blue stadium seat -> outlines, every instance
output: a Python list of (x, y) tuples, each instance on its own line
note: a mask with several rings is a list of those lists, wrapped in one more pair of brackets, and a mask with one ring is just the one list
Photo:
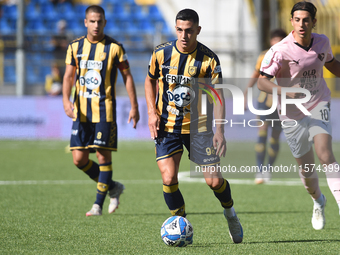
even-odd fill
[(139, 31), (138, 26), (132, 22), (128, 20), (125, 20), (120, 22), (121, 29), (126, 33), (131, 35), (132, 34), (138, 33)]
[(36, 6), (37, 5), (33, 3), (29, 3), (29, 4), (25, 6), (25, 16), (26, 20), (35, 20), (40, 18), (40, 14), (37, 9)]
[(126, 8), (125, 8), (124, 4), (120, 3), (118, 4), (114, 4), (113, 9), (113, 15), (118, 19), (124, 20), (131, 19), (130, 14)]
[(156, 29), (154, 25), (152, 24), (148, 18), (144, 18), (146, 19), (142, 19), (138, 21), (138, 27), (141, 31), (143, 33), (152, 34), (154, 33)]
[(119, 24), (116, 19), (112, 19), (108, 20), (104, 31), (105, 33), (106, 34), (111, 37), (115, 37), (115, 35), (119, 34), (124, 32), (124, 30), (122, 30)]
[(60, 18), (59, 14), (54, 7), (54, 6), (51, 2), (47, 1), (44, 2), (44, 3), (40, 5), (40, 9), (42, 17), (47, 20), (59, 20)]
[(148, 12), (147, 7), (145, 7), (138, 5), (134, 4), (136, 5), (131, 5), (131, 15), (134, 20), (138, 22), (138, 21), (146, 19), (149, 19), (149, 15)]
[(83, 20), (85, 17), (85, 12), (88, 6), (83, 4), (76, 4), (74, 8), (75, 15), (79, 18)]
[(15, 68), (16, 67), (12, 66), (5, 65), (4, 68), (4, 82), (7, 83), (15, 83), (16, 81), (16, 77)]
[(74, 12), (73, 5), (69, 2), (65, 2), (61, 3), (58, 3), (56, 7), (56, 11), (59, 13), (61, 18), (68, 19), (74, 19), (77, 14)]
[(17, 18), (17, 6), (15, 5), (2, 5), (2, 13), (4, 18), (13, 19), (11, 20), (16, 20)]
[(24, 30), (25, 33), (28, 34), (39, 34), (41, 35), (49, 32), (45, 26), (44, 21), (39, 19), (35, 20), (29, 20), (26, 24)]
[(124, 1), (125, 0), (102, 0), (102, 5), (104, 6), (108, 4), (118, 4)]
[(159, 10), (157, 6), (158, 5), (150, 5), (149, 8), (149, 14), (150, 18), (154, 21), (164, 20), (163, 16)]
[(14, 31), (16, 30), (12, 30), (10, 25), (8, 21), (4, 18), (3, 18), (1, 19), (0, 20), (0, 35), (8, 35), (16, 32)]

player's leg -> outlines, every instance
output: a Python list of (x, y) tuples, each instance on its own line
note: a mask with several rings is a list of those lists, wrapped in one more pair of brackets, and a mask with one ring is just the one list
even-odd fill
[[(117, 128), (115, 122), (105, 122), (101, 123), (92, 123), (93, 129), (91, 135), (91, 139), (89, 139), (89, 148), (95, 149), (97, 150), (96, 155), (98, 159), (98, 170), (99, 168), (98, 178), (96, 200), (92, 208), (86, 215), (88, 216), (97, 215), (101, 215), (102, 206), (105, 200), (105, 197), (109, 190), (110, 192), (119, 186), (117, 183), (112, 181), (112, 151), (117, 151)], [(116, 206), (113, 210), (110, 210), (112, 197), (110, 195), (110, 200), (109, 211), (110, 213), (114, 211), (118, 206), (119, 202), (118, 198), (122, 191), (118, 195)], [(93, 210), (96, 213), (92, 213)]]
[[(233, 200), (231, 196), (231, 191), (230, 186), (227, 180), (223, 178), (221, 173), (220, 171), (216, 171), (216, 167), (214, 166), (201, 166), (201, 167), (206, 183), (214, 193), (216, 197), (220, 202), (223, 208), (227, 209), (228, 213), (233, 206)], [(234, 216), (234, 211), (232, 208), (231, 212), (231, 216)]]
[[(233, 207), (233, 200), (231, 196), (231, 190), (229, 184), (227, 180), (223, 178), (221, 171), (217, 169), (219, 169), (220, 159), (218, 155), (217, 156), (213, 144), (213, 132), (205, 132), (207, 133), (192, 134), (190, 138), (190, 143), (186, 142), (185, 144), (190, 153), (190, 160), (194, 162), (200, 166), (206, 182), (207, 184), (213, 192), (216, 198), (220, 201), (221, 205), (224, 209), (224, 215), (227, 220), (229, 229), (229, 234), (234, 243), (238, 243), (242, 242), (243, 236), (243, 230), (235, 211)], [(206, 165), (206, 161), (210, 163), (209, 165)]]
[(92, 179), (97, 182), (99, 174), (99, 168), (98, 164), (93, 161), (89, 159), (89, 155), (90, 151), (88, 148), (89, 143), (92, 138), (93, 128), (92, 123), (84, 123), (76, 121), (72, 123), (72, 133), (70, 141), (70, 148), (72, 152), (73, 162), (77, 168), (81, 170), (85, 173)]
[(324, 134), (319, 134), (314, 136), (314, 142), (315, 150), (320, 162), (324, 168), (327, 180), (328, 185), (339, 207), (339, 214), (340, 212), (340, 170), (339, 165), (336, 160), (333, 153), (332, 146), (332, 137), (328, 134), (322, 133)]
[(161, 173), (163, 184), (163, 195), (166, 203), (172, 215), (186, 216), (184, 199), (178, 187), (178, 172), (182, 153), (177, 153), (172, 156), (164, 159), (158, 160), (157, 163)]
[(301, 166), (299, 170), (299, 174), (302, 182), (307, 191), (311, 196), (313, 200), (314, 204), (313, 208), (312, 223), (313, 228), (317, 230), (323, 229), (325, 225), (325, 219), (324, 210), (326, 203), (326, 198), (321, 192), (319, 185), (319, 181), (317, 172), (314, 168), (314, 155), (312, 147), (310, 151), (301, 157), (296, 159), (298, 165)]
[(243, 239), (243, 229), (238, 217), (233, 206), (233, 200), (231, 196), (231, 191), (230, 186), (227, 180), (223, 178), (221, 172), (217, 170), (215, 166), (209, 166), (211, 167), (203, 166), (200, 167), (205, 170), (203, 171), (206, 183), (211, 188), (214, 193), (215, 197), (220, 201), (221, 205), (224, 209), (224, 215), (228, 223), (229, 230), (229, 234), (234, 243), (241, 243)]
[(297, 121), (286, 122), (286, 126), (283, 127), (283, 131), (286, 137), (287, 142), (294, 157), (299, 167), (299, 175), (302, 182), (305, 188), (310, 195), (313, 200), (314, 204), (313, 209), (312, 224), (314, 229), (322, 229), (325, 224), (324, 209), (326, 200), (320, 189), (317, 171), (313, 171), (314, 161), (314, 155), (312, 147), (312, 141), (310, 138), (310, 129), (312, 120), (309, 116)]
[(89, 160), (89, 155), (90, 151), (88, 150), (72, 150), (73, 162), (77, 168), (81, 170), (90, 177), (90, 178), (96, 182), (98, 182), (99, 172), (99, 165), (95, 162), (90, 159)]
[(185, 203), (181, 192), (178, 186), (178, 172), (181, 158), (183, 151), (182, 139), (179, 134), (170, 133), (164, 132), (158, 132), (158, 136), (155, 141), (156, 153), (156, 160), (162, 177), (163, 185), (163, 193), (164, 199), (172, 215), (186, 216), (185, 207)]

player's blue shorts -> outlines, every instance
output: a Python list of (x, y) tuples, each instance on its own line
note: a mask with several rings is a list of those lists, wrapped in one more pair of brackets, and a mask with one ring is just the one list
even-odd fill
[(104, 122), (94, 123), (74, 121), (72, 126), (72, 130), (70, 144), (70, 150), (81, 149), (90, 149), (92, 153), (96, 149), (103, 149), (115, 151), (117, 150), (117, 127), (116, 122)]
[(183, 152), (183, 144), (189, 152), (189, 159), (195, 163), (199, 165), (214, 165), (220, 163), (220, 159), (215, 150), (213, 144), (213, 132), (205, 132), (194, 134), (180, 134), (164, 132), (158, 132), (158, 136), (155, 140), (156, 148), (156, 161), (161, 160)]

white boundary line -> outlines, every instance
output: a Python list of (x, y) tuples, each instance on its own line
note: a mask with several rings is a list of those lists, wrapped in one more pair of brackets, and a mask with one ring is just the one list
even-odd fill
[[(19, 185), (78, 185), (91, 184), (95, 183), (91, 180), (21, 180), (17, 181), (0, 181), (0, 186)], [(287, 179), (271, 180), (264, 185), (290, 186), (301, 186), (302, 184), (300, 180), (296, 178), (297, 179)], [(190, 177), (190, 172), (189, 171), (185, 172), (179, 172), (178, 176), (179, 182), (184, 183), (205, 183), (204, 178), (200, 178)], [(159, 180), (118, 180), (125, 184), (162, 184), (162, 182), (159, 178)], [(253, 179), (228, 179), (229, 184), (255, 185), (255, 184)], [(327, 186), (327, 183), (325, 179), (319, 179), (319, 186)]]

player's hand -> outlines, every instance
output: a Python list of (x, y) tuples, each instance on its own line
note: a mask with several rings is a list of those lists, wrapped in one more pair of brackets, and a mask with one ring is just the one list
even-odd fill
[(216, 155), (218, 155), (220, 157), (225, 157), (226, 152), (227, 148), (226, 145), (226, 141), (223, 133), (218, 131), (214, 134), (213, 141), (213, 145), (216, 150)]
[(138, 108), (132, 108), (129, 113), (128, 123), (130, 123), (132, 119), (133, 123), (133, 128), (136, 128), (138, 122), (140, 118), (139, 112)]
[(67, 116), (73, 119), (74, 117), (75, 119), (75, 116), (73, 112), (74, 107), (72, 102), (68, 100), (67, 101), (63, 101), (64, 110)]
[[(286, 95), (289, 98), (295, 99), (298, 98), (302, 98), (306, 96), (304, 93), (298, 92), (287, 92)], [(292, 86), (292, 88), (301, 88), (299, 84), (294, 84), (296, 85)]]
[(151, 138), (153, 139), (157, 138), (157, 134), (159, 129), (160, 119), (160, 117), (155, 113), (150, 113), (149, 115), (148, 124), (150, 132)]

